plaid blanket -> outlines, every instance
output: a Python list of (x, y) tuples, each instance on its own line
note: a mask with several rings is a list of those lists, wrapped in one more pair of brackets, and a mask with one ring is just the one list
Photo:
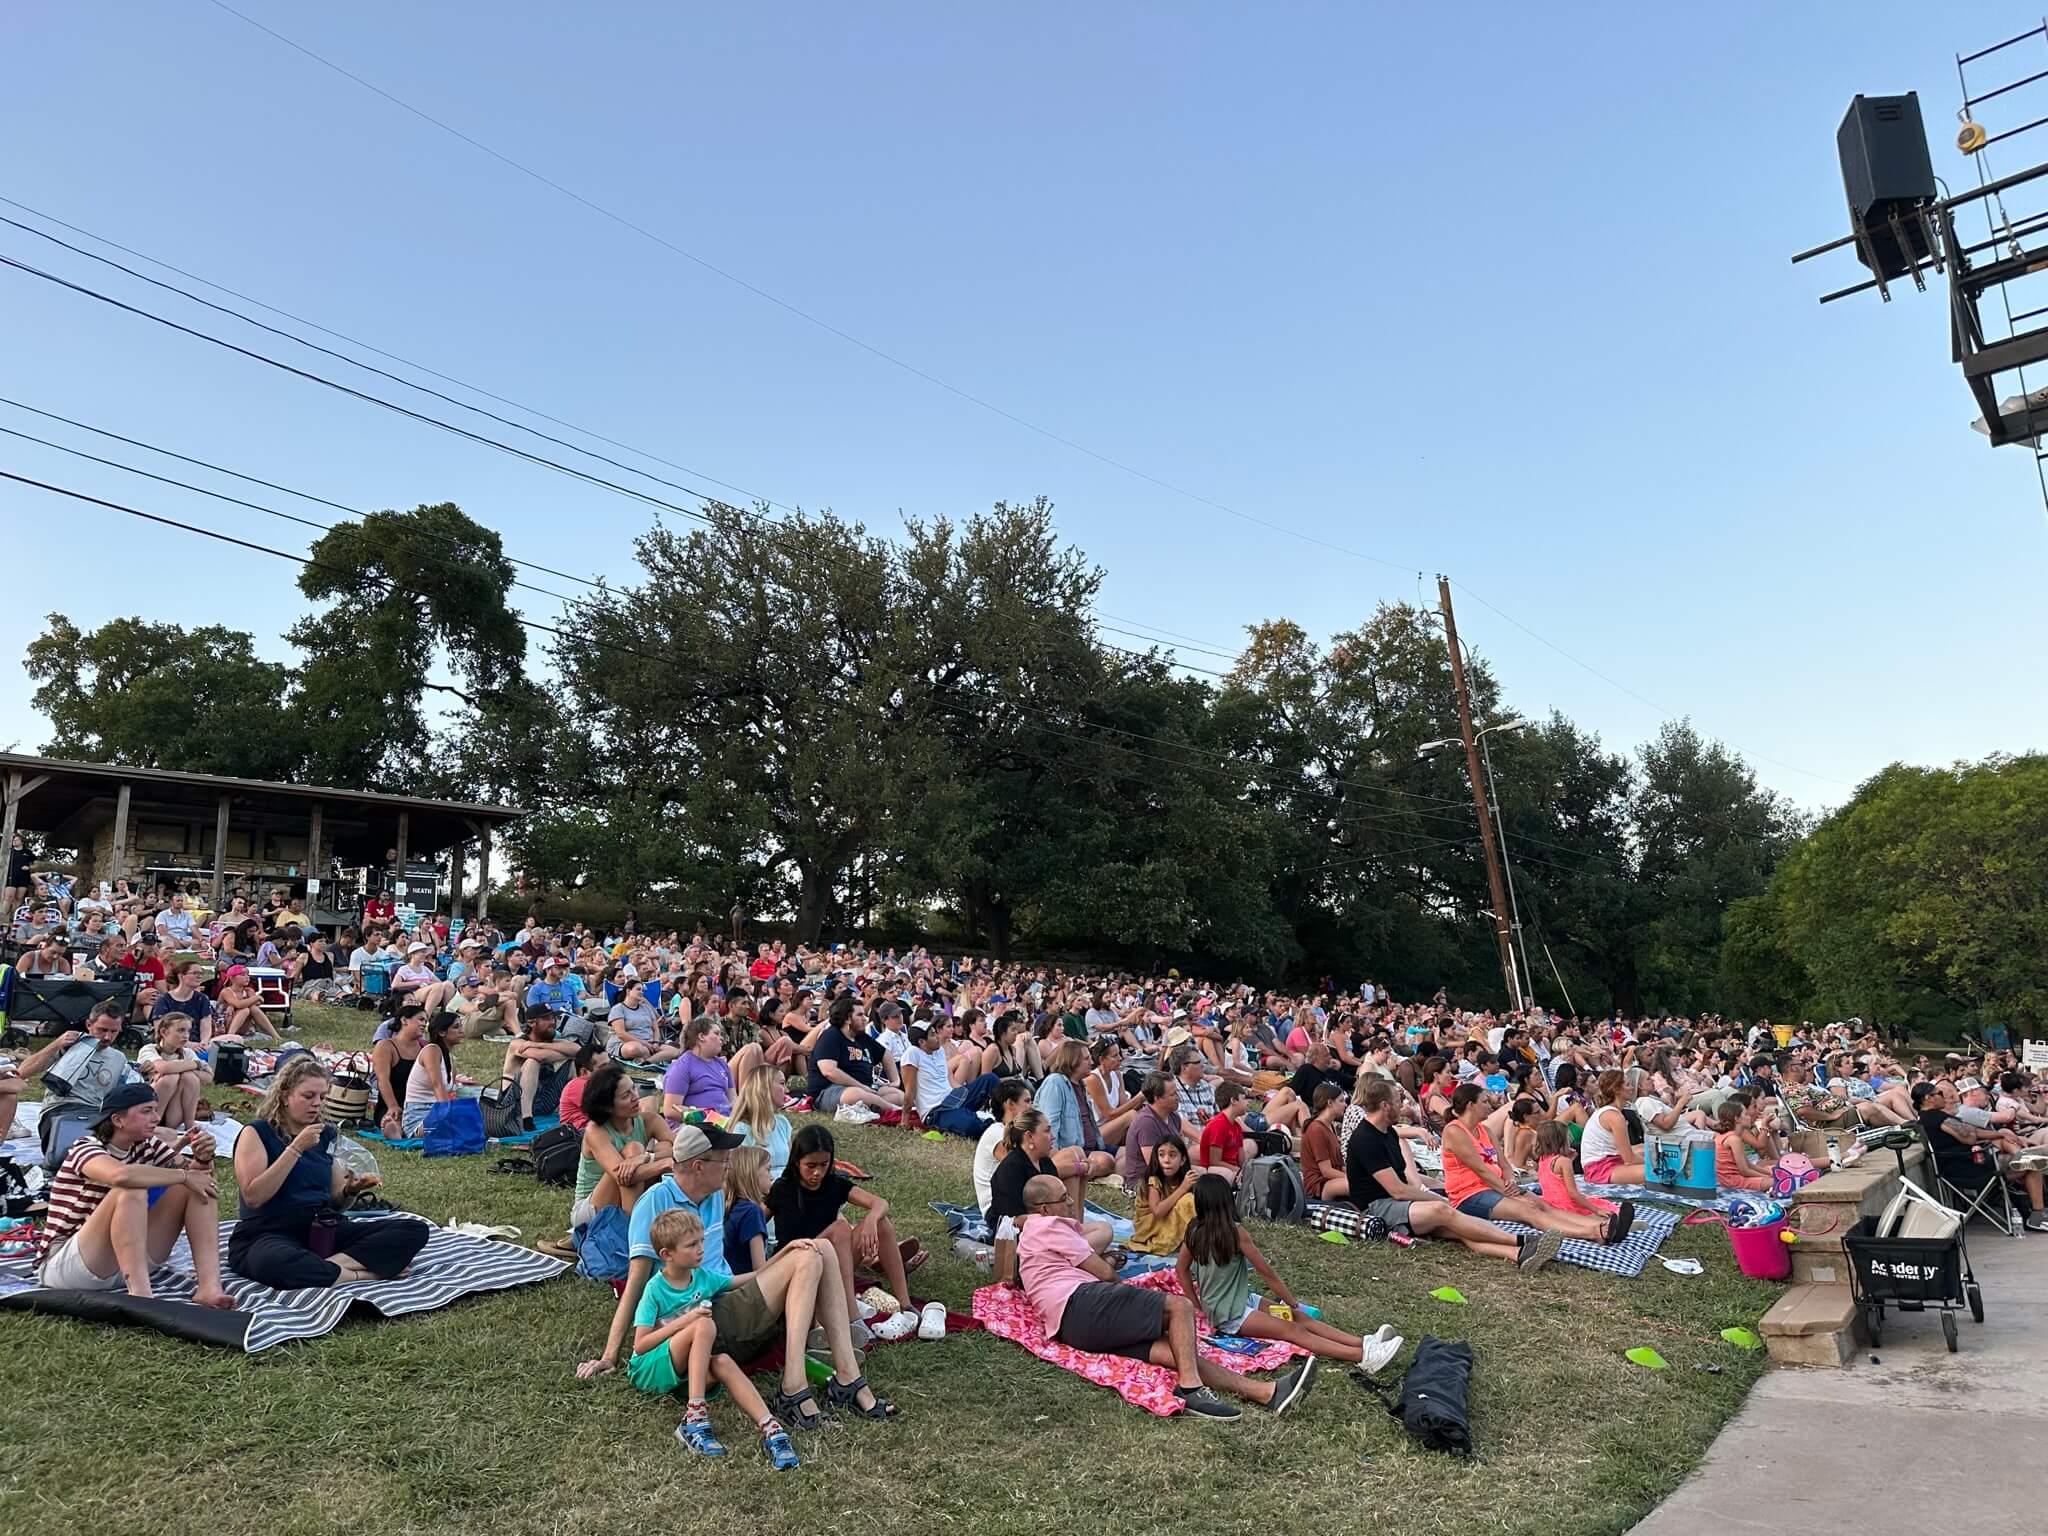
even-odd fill
[[(1172, 1369), (1123, 1357), (1085, 1353), (1046, 1337), (1035, 1309), (1020, 1290), (991, 1284), (973, 1292), (972, 1314), (988, 1331), (1016, 1343), (1034, 1355), (1095, 1384), (1109, 1387), (1130, 1403), (1158, 1416), (1170, 1416), (1183, 1410), (1175, 1391), (1176, 1377)], [(1205, 1359), (1240, 1373), (1279, 1370), (1298, 1352), (1290, 1345), (1276, 1342), (1258, 1346), (1255, 1341), (1232, 1339), (1222, 1348), (1205, 1336), (1198, 1347)], [(1171, 1270), (1150, 1273), (1128, 1283), (1179, 1294), (1179, 1287)]]
[[(1621, 1244), (1608, 1245), (1577, 1239), (1566, 1239), (1559, 1252), (1559, 1259), (1601, 1272), (1636, 1277), (1682, 1218), (1677, 1213), (1639, 1204), (1629, 1236)], [(1358, 1240), (1365, 1236), (1365, 1214), (1348, 1205), (1309, 1202), (1307, 1224), (1316, 1230), (1334, 1230)], [(1625, 1186), (1585, 1186), (1589, 1192), (1616, 1198), (1631, 1198)], [(1495, 1224), (1514, 1234), (1533, 1233), (1534, 1229), (1512, 1221), (1496, 1220)]]
[(234, 1223), (223, 1222), (220, 1234), (224, 1284), (239, 1306), (231, 1312), (191, 1306), (186, 1300), (194, 1291), (189, 1248), (184, 1238), (151, 1277), (156, 1299), (133, 1299), (124, 1293), (55, 1291), (38, 1287), (26, 1257), (0, 1257), (0, 1307), (65, 1314), (87, 1320), (139, 1324), (194, 1341), (226, 1345), (253, 1354), (285, 1342), (318, 1337), (331, 1331), (357, 1305), (386, 1319), (437, 1309), (465, 1296), (548, 1280), (568, 1266), (534, 1250), (436, 1228), (405, 1276), (399, 1279), (338, 1285), (326, 1290), (275, 1291), (226, 1270), (226, 1251)]

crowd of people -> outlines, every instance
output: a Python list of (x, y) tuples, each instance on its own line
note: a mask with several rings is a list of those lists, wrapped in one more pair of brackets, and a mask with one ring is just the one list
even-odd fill
[[(921, 1330), (908, 1278), (927, 1256), (897, 1233), (885, 1193), (843, 1174), (829, 1123), (791, 1111), (962, 1139), (962, 1190), (994, 1233), (994, 1278), (1023, 1288), (1049, 1338), (1170, 1368), (1194, 1418), (1227, 1420), (1249, 1403), (1285, 1413), (1311, 1387), (1318, 1359), (1376, 1373), (1401, 1346), (1388, 1329), (1350, 1331), (1298, 1302), (1239, 1218), (1238, 1185), (1261, 1157), (1291, 1160), (1310, 1199), (1354, 1207), (1371, 1230), (1400, 1243), (1434, 1238), (1530, 1271), (1551, 1262), (1566, 1239), (1609, 1245), (1628, 1238), (1635, 1209), (1596, 1187), (1641, 1183), (1651, 1137), (1708, 1139), (1724, 1187), (1759, 1188), (1797, 1132), (1920, 1124), (1945, 1175), (2011, 1182), (2028, 1230), (2048, 1230), (2035, 1149), (2048, 1144), (2042, 1084), (2005, 1055), (1900, 1059), (1857, 1021), (1787, 1030), (1708, 1017), (1638, 1020), (1456, 1010), (1443, 998), (1397, 1001), (1371, 982), (1305, 994), (1160, 976), (1076, 975), (1055, 967), (944, 959), (924, 949), (796, 946), (543, 925), (451, 927), (429, 918), (408, 932), (372, 920), (334, 936), (347, 986), (372, 967), (389, 974), (372, 1054), (373, 1114), (388, 1134), (413, 1134), (433, 1106), (458, 1092), (452, 1050), (465, 1036), (497, 1043), (524, 1122), (554, 1114), (580, 1138), (563, 1254), (608, 1210), (627, 1228), (627, 1267), (608, 1333), (582, 1375), (623, 1369), (637, 1387), (687, 1398), (678, 1440), (700, 1454), (724, 1454), (705, 1407), (714, 1381), (747, 1416), (776, 1466), (796, 1464), (792, 1438), (837, 1410), (885, 1421), (897, 1411), (863, 1376), (858, 1341)], [(148, 1295), (150, 1267), (184, 1231), (198, 1254), (217, 1224), (204, 1128), (193, 1118), (213, 1042), (259, 1030), (221, 970), (209, 992), (178, 966), (147, 1008), (152, 1043), (101, 1095), (100, 1115), (55, 1170), (42, 1262), (46, 1279)], [(243, 1205), (228, 1256), (236, 1275), (298, 1288), (402, 1273), (426, 1235), (420, 1223), (349, 1220), (355, 1177), (333, 1155), (325, 1070), (301, 1054), (280, 1071), (232, 1162)], [(146, 924), (137, 908), (92, 914), (136, 958), (163, 943), (243, 948), (239, 911), (200, 923), (175, 897)], [(1308, 1358), (1276, 1382), (1220, 1371), (1194, 1347), (1202, 1331), (1289, 1343)], [(1171, 1260), (1178, 1292), (1118, 1283), (1127, 1252)], [(1123, 1245), (1087, 1206), (1098, 1186), (1129, 1197), (1134, 1229)], [(0, 1110), (70, 1042), (65, 1036), (0, 1077)], [(780, 1342), (780, 1385), (757, 1395), (739, 1369)], [(326, 942), (286, 918), (283, 941), (301, 956)], [(89, 1026), (109, 1045), (129, 1020), (115, 1007)], [(229, 1304), (211, 1271), (197, 1276), (207, 1305)], [(829, 1357), (820, 1403), (805, 1353)]]

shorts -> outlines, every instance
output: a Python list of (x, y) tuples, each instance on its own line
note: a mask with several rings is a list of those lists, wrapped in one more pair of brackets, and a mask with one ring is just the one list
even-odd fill
[(401, 1114), (401, 1136), (408, 1139), (420, 1136), (423, 1130), (424, 1122), (433, 1106), (416, 1104), (402, 1108)]
[(1368, 1218), (1376, 1218), (1385, 1224), (1389, 1231), (1405, 1233), (1410, 1232), (1411, 1201), (1382, 1197), (1368, 1201), (1363, 1208)]
[(1249, 1295), (1243, 1312), (1233, 1321), (1226, 1326), (1212, 1321), (1212, 1326), (1215, 1333), (1220, 1335), (1233, 1336), (1241, 1334), (1246, 1320), (1263, 1305), (1263, 1299), (1258, 1293), (1254, 1292)]
[(125, 1282), (117, 1265), (111, 1278), (95, 1275), (79, 1251), (79, 1234), (73, 1233), (47, 1254), (38, 1276), (39, 1284), (50, 1289), (72, 1291), (107, 1291), (125, 1289)]
[(770, 1345), (780, 1341), (784, 1332), (783, 1316), (774, 1310), (761, 1293), (757, 1280), (749, 1279), (720, 1292), (713, 1300), (713, 1316), (717, 1330), (714, 1352), (727, 1354), (743, 1366), (760, 1356)]
[(1153, 1344), (1165, 1336), (1165, 1295), (1159, 1291), (1117, 1282), (1093, 1281), (1082, 1285), (1069, 1295), (1055, 1339), (1083, 1352), (1115, 1355), (1138, 1360), (1149, 1360)]
[(1496, 1208), (1507, 1196), (1500, 1192), (1490, 1189), (1481, 1189), (1468, 1196), (1455, 1207), (1460, 1212), (1484, 1220), (1490, 1220)]
[(1581, 1172), (1583, 1177), (1590, 1182), (1597, 1183), (1609, 1182), (1614, 1171), (1619, 1165), (1621, 1160), (1618, 1154), (1582, 1163)]
[(678, 1375), (670, 1347), (671, 1338), (648, 1350), (632, 1355), (627, 1364), (627, 1376), (632, 1385), (643, 1391), (660, 1394), (676, 1392), (686, 1386), (685, 1380)]
[(812, 1108), (815, 1113), (831, 1113), (835, 1111), (846, 1090), (844, 1085), (832, 1084), (813, 1097)]

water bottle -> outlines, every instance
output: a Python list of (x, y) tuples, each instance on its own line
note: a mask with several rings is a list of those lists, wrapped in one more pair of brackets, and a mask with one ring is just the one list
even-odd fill
[(953, 1244), (953, 1251), (957, 1256), (968, 1261), (984, 1272), (989, 1272), (992, 1268), (994, 1254), (991, 1246), (962, 1236)]

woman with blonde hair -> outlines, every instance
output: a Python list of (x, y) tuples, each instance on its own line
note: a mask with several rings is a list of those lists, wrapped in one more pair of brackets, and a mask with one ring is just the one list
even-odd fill
[(788, 1160), (792, 1136), (791, 1122), (779, 1111), (786, 1098), (786, 1085), (779, 1070), (771, 1066), (760, 1065), (740, 1079), (728, 1123), (730, 1131), (743, 1137), (747, 1145), (762, 1149), (767, 1155), (771, 1180), (780, 1176)]
[(237, 1139), (233, 1162), (241, 1209), (229, 1240), (229, 1266), (241, 1276), (281, 1290), (324, 1289), (339, 1283), (394, 1278), (403, 1274), (432, 1234), (427, 1224), (407, 1217), (354, 1222), (341, 1214), (342, 1204), (378, 1180), (353, 1173), (332, 1155), (338, 1131), (322, 1118), (329, 1077), (309, 1054), (289, 1059), (276, 1074), (249, 1133)]

